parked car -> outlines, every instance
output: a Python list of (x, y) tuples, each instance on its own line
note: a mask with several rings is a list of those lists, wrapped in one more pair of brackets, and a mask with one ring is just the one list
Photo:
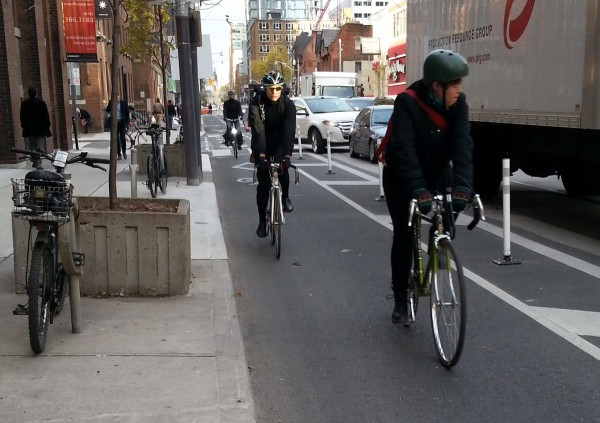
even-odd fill
[(331, 144), (345, 145), (348, 143), (348, 139), (352, 123), (359, 112), (350, 106), (344, 99), (335, 97), (313, 97), (291, 97), (296, 107), (297, 119), (297, 124), (302, 142), (306, 142), (311, 144), (313, 152), (320, 154), (326, 152), (328, 132), (330, 135)]
[(389, 97), (352, 97), (344, 100), (357, 110), (360, 111), (366, 107), (377, 105), (394, 105), (394, 99)]
[(377, 163), (375, 152), (377, 148), (377, 140), (385, 135), (388, 123), (393, 111), (393, 106), (389, 105), (382, 105), (380, 106), (373, 106), (367, 107), (360, 111), (352, 126), (349, 139), (349, 151), (351, 157), (358, 157), (361, 155), (368, 157), (372, 163)]

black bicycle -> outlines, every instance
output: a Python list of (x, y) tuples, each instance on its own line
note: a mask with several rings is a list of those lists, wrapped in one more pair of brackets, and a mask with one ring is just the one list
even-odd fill
[(235, 124), (238, 122), (239, 124), (239, 119), (231, 119), (227, 118), (225, 119), (228, 123), (228, 128), (226, 132), (223, 136), (225, 140), (225, 145), (232, 147), (232, 152), (233, 156), (237, 159), (238, 155), (238, 150), (240, 150), (243, 143), (243, 136), (241, 131), (236, 128)]
[(163, 194), (166, 194), (168, 179), (168, 175), (167, 166), (161, 134), (168, 130), (156, 124), (152, 124), (146, 132), (151, 138), (151, 148), (150, 153), (147, 159), (147, 172), (148, 174), (147, 185), (153, 198), (156, 198), (158, 189), (159, 187)]
[[(26, 281), (27, 305), (20, 304), (13, 310), (13, 314), (28, 316), (29, 337), (32, 350), (37, 354), (41, 353), (45, 347), (49, 323), (53, 323), (54, 318), (62, 310), (66, 296), (69, 275), (65, 270), (75, 266), (83, 266), (84, 260), (83, 254), (73, 251), (77, 247), (70, 244), (76, 236), (72, 220), (75, 206), (72, 197), (73, 186), (70, 181), (70, 175), (63, 172), (67, 165), (73, 163), (82, 163), (91, 167), (106, 170), (97, 163), (110, 164), (110, 160), (88, 157), (85, 151), (69, 159), (67, 152), (57, 151), (52, 155), (40, 150), (24, 150), (12, 148), (11, 151), (29, 157), (38, 168), (27, 173), (23, 179), (12, 178), (14, 211), (15, 217), (29, 221), (30, 225)], [(55, 171), (43, 169), (41, 165), (42, 158), (52, 162)], [(33, 228), (37, 228), (37, 234), (32, 247), (31, 242)]]
[[(446, 367), (451, 367), (457, 363), (461, 354), (465, 336), (466, 314), (466, 295), (463, 269), (451, 241), (455, 235), (455, 214), (452, 209), (451, 192), (445, 195), (437, 194), (433, 196), (432, 207), (433, 215), (430, 217), (419, 212), (416, 199), (411, 200), (408, 225), (412, 226), (414, 235), (414, 249), (413, 266), (408, 285), (408, 307), (410, 322), (407, 326), (416, 320), (417, 309), (419, 296), (429, 296), (432, 331), (440, 362)], [(472, 202), (474, 218), (467, 228), (471, 230), (476, 226), (480, 219), (485, 220), (484, 211), (479, 195), (474, 195)], [(430, 223), (427, 247), (428, 260), (425, 267), (423, 261), (423, 251), (421, 243), (421, 224), (423, 220)]]

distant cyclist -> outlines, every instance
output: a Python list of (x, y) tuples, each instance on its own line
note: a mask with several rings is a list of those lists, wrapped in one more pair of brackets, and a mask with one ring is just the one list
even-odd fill
[[(226, 123), (226, 134), (230, 134), (231, 129), (232, 125), (236, 128), (238, 135), (238, 141), (241, 137), (240, 124), (240, 119), (243, 115), (243, 111), (241, 105), (239, 101), (235, 99), (235, 95), (234, 91), (228, 91), (228, 99), (223, 104), (223, 116)], [(241, 149), (241, 143), (239, 140), (238, 149)]]
[(266, 237), (266, 214), (270, 185), (269, 167), (271, 158), (276, 162), (281, 163), (281, 172), (279, 178), (282, 189), (283, 211), (290, 212), (294, 209), (289, 197), (289, 175), (288, 171), (294, 146), (294, 138), (296, 126), (296, 109), (294, 103), (286, 96), (282, 95), (284, 80), (282, 75), (277, 72), (270, 72), (263, 77), (262, 81), (263, 91), (259, 93), (251, 100), (248, 123), (252, 131), (252, 151), (253, 159), (257, 168), (257, 176), (258, 182), (256, 199), (259, 217), (259, 224), (256, 232), (259, 237)]
[(426, 215), (432, 208), (432, 191), (444, 192), (447, 187), (452, 187), (452, 205), (455, 212), (462, 211), (472, 196), (473, 174), (472, 154), (473, 144), (471, 137), (466, 98), (462, 91), (462, 79), (468, 75), (469, 69), (466, 61), (460, 54), (447, 50), (434, 50), (426, 58), (423, 65), (423, 78), (413, 84), (396, 98), (393, 113), (389, 123), (390, 136), (384, 152), (385, 162), (383, 173), (383, 185), (387, 204), (393, 225), (393, 242), (391, 251), (392, 287), (394, 293), (395, 305), (391, 318), (394, 323), (408, 324), (409, 320), (407, 309), (407, 287), (412, 261), (412, 229), (408, 227), (408, 210), (410, 199), (417, 199), (419, 210)]

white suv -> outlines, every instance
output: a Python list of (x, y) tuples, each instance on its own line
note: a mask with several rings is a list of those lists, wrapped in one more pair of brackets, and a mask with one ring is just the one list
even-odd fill
[(297, 114), (297, 129), (303, 142), (307, 142), (311, 144), (313, 152), (320, 154), (326, 152), (328, 132), (329, 133), (331, 144), (348, 144), (350, 131), (353, 123), (359, 112), (349, 105), (344, 99), (335, 97), (292, 97), (291, 100), (295, 103)]

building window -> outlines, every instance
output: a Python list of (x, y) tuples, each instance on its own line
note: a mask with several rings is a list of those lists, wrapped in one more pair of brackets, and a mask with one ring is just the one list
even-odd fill
[(259, 34), (259, 42), (269, 42), (269, 34)]
[(286, 34), (286, 42), (291, 43), (295, 42), (294, 41), (294, 35), (292, 34)]
[(270, 49), (270, 46), (268, 45), (259, 45), (259, 53), (269, 53)]
[(361, 73), (362, 69), (362, 63), (360, 61), (356, 61), (355, 64), (355, 73)]
[(293, 24), (291, 23), (286, 23), (286, 31), (292, 31), (293, 29)]
[(274, 25), (274, 31), (281, 31), (281, 23), (279, 22), (275, 22)]
[(267, 22), (260, 22), (259, 27), (260, 30), (268, 30), (269, 28), (269, 23)]
[(282, 40), (282, 35), (280, 34), (274, 34), (273, 37), (273, 41), (276, 42), (281, 42)]

